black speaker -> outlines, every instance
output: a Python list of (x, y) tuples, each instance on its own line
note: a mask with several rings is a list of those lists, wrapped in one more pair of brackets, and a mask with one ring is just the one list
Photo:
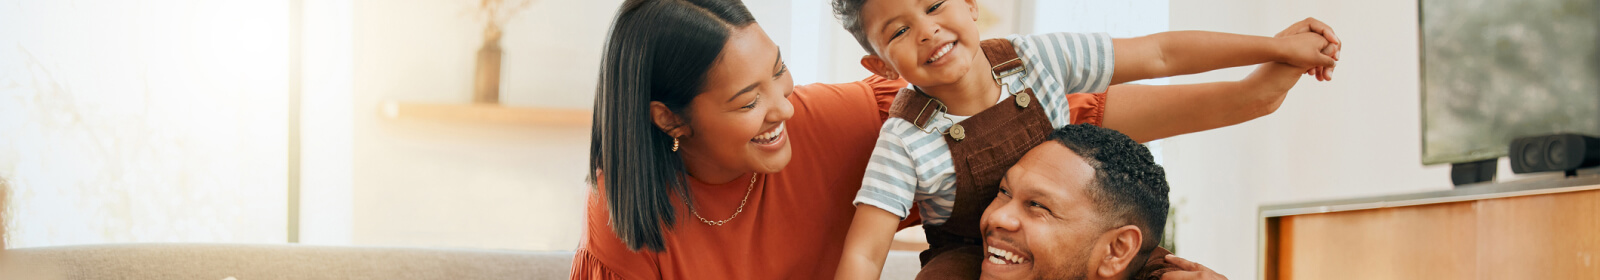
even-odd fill
[(1513, 173), (1526, 173), (1556, 171), (1567, 171), (1570, 175), (1575, 170), (1595, 166), (1600, 166), (1600, 138), (1576, 134), (1557, 134), (1549, 135), (1518, 138), (1512, 141), (1509, 148), (1509, 155)]
[(1472, 162), (1456, 163), (1452, 164), (1451, 169), (1451, 177), (1452, 183), (1456, 186), (1460, 186), (1493, 181), (1496, 174), (1499, 161), (1499, 157), (1495, 158)]

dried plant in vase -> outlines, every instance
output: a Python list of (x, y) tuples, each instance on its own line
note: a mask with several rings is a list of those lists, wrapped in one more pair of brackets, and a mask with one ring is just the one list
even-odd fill
[(501, 28), (518, 14), (530, 7), (534, 0), (481, 0), (476, 13), (479, 19), (484, 22), (483, 43), (477, 54), (476, 69), (474, 82), (473, 103), (495, 104), (499, 102), (499, 90), (501, 74), (502, 52), (500, 41), (503, 33)]

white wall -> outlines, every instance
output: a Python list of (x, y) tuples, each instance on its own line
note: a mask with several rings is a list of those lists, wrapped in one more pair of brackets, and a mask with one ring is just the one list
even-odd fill
[[(1315, 17), (1331, 25), (1346, 44), (1332, 83), (1303, 78), (1276, 113), (1241, 125), (1172, 138), (1163, 144), (1175, 204), (1178, 208), (1177, 242), (1180, 255), (1204, 264), (1234, 279), (1256, 279), (1258, 243), (1257, 208), (1263, 204), (1449, 189), (1448, 166), (1424, 166), (1420, 164), (1420, 111), (1416, 1), (1382, 0), (1312, 1), (1223, 0), (1219, 1), (1171, 1), (1172, 30), (1204, 30), (1270, 36), (1304, 17)], [(1173, 84), (1237, 80), (1254, 68), (1245, 67), (1174, 78)]]
[(10, 247), (26, 247), (128, 242), (201, 242), (274, 243), (286, 240), (287, 43), (288, 1), (50, 1), (0, 0), (0, 176), (8, 179), (13, 189)]
[(865, 53), (833, 15), (829, 1), (799, 0), (767, 0), (763, 1), (745, 1), (746, 5), (762, 27), (780, 48), (796, 84), (853, 82), (868, 77), (871, 73), (862, 68), (858, 61)]
[(353, 4), (351, 0), (301, 1), (301, 73), (299, 151), (300, 170), (298, 242), (302, 244), (329, 245), (348, 245), (352, 243), (354, 193), (352, 188), (353, 126), (353, 51)]
[[(533, 127), (479, 123), (390, 120), (379, 117), (379, 103), (389, 101), (465, 104), (470, 101), (476, 53), (481, 43), (481, 25), (470, 15), (477, 1), (423, 0), (394, 1), (355, 0), (354, 15), (352, 202), (352, 243), (359, 245), (465, 247), (535, 250), (572, 250), (577, 244), (588, 187), (583, 180), (586, 173), (589, 130), (587, 126)], [(504, 28), (504, 63), (501, 99), (504, 105), (590, 109), (605, 34), (621, 0), (603, 1), (538, 1)]]

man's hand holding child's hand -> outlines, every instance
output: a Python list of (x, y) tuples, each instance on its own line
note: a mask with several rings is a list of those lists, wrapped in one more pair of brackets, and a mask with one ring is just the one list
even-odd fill
[(1164, 273), (1161, 277), (1162, 280), (1228, 280), (1226, 277), (1200, 264), (1172, 255), (1166, 255), (1166, 262), (1176, 265), (1181, 270)]

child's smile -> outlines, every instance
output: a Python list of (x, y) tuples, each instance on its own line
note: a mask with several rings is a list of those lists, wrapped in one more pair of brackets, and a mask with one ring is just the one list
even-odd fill
[(943, 57), (956, 47), (955, 42), (950, 42), (945, 44), (939, 48), (927, 59), (925, 63), (931, 65), (943, 61), (948, 61), (946, 60), (941, 60)]
[(926, 88), (955, 83), (969, 75), (978, 58), (976, 40), (969, 40), (954, 28), (944, 28), (949, 23), (943, 23), (939, 17), (932, 17), (921, 23), (911, 23), (916, 27), (911, 27), (907, 33), (885, 45), (882, 55), (890, 61), (894, 70), (911, 83)]

